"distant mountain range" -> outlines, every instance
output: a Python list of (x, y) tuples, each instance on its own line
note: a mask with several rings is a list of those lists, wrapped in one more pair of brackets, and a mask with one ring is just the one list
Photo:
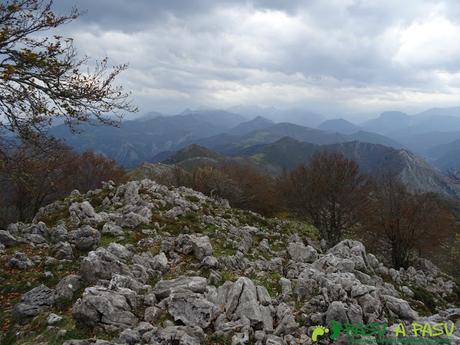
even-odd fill
[[(376, 118), (367, 121), (358, 126), (350, 122), (343, 119), (328, 120), (319, 125), (318, 128), (341, 133), (348, 133), (356, 131), (358, 128), (368, 132), (380, 134), (400, 144), (411, 151), (422, 156), (429, 162), (442, 170), (456, 169), (460, 170), (460, 107), (452, 108), (434, 108), (414, 115), (410, 115), (397, 111), (385, 112), (381, 114)], [(359, 139), (364, 142), (373, 142), (362, 138)], [(385, 145), (395, 147), (395, 145), (387, 144)]]
[(297, 140), (317, 144), (329, 144), (356, 140), (366, 142), (381, 144), (401, 149), (402, 144), (379, 134), (362, 131), (350, 134), (312, 128), (285, 122), (281, 123), (276, 123), (261, 116), (248, 120), (241, 115), (225, 111), (207, 110), (203, 111), (187, 111), (181, 114), (173, 116), (164, 116), (154, 113), (136, 119), (123, 122), (120, 128), (84, 125), (79, 128), (80, 134), (72, 135), (65, 125), (51, 127), (50, 134), (65, 140), (69, 145), (80, 151), (91, 149), (102, 153), (114, 159), (122, 165), (128, 168), (132, 168), (145, 161), (150, 162), (160, 161), (167, 157), (167, 153), (195, 143), (221, 153), (231, 154), (243, 148), (258, 144), (264, 144), (274, 142), (284, 137), (290, 137)]
[(175, 116), (148, 115), (134, 120), (124, 121), (120, 128), (85, 125), (78, 127), (81, 133), (77, 135), (72, 135), (64, 124), (50, 128), (50, 134), (65, 140), (71, 146), (80, 151), (91, 149), (104, 154), (128, 168), (134, 167), (144, 161), (151, 161), (153, 157), (163, 151), (176, 150), (189, 144), (197, 139), (209, 136), (216, 135), (232, 128), (246, 119), (240, 115), (222, 111), (211, 111), (193, 112), (189, 111)]
[[(64, 140), (78, 151), (91, 149), (103, 153), (128, 168), (133, 168), (144, 162), (166, 162), (178, 151), (184, 148), (194, 149), (185, 156), (195, 152), (191, 165), (199, 155), (202, 161), (218, 161), (224, 159), (248, 160), (252, 164), (258, 164), (270, 173), (277, 173), (283, 169), (290, 169), (307, 160), (318, 148), (340, 150), (349, 157), (357, 160), (364, 171), (374, 172), (389, 166), (397, 169), (399, 174), (415, 190), (423, 190), (423, 183), (430, 190), (442, 190), (445, 195), (455, 195), (456, 190), (440, 171), (430, 166), (430, 164), (444, 171), (460, 169), (460, 108), (433, 109), (414, 115), (394, 111), (381, 113), (377, 118), (358, 124), (342, 119), (325, 120), (321, 115), (299, 110), (283, 111), (274, 108), (238, 107), (230, 111), (216, 110), (187, 110), (180, 114), (172, 116), (164, 116), (158, 113), (150, 113), (138, 118), (123, 122), (120, 128), (84, 125), (80, 127), (81, 134), (72, 136), (65, 125), (55, 125), (49, 133)], [(283, 115), (294, 120), (277, 123), (275, 119)], [(309, 126), (300, 125), (296, 118), (301, 118), (301, 122), (313, 124)], [(208, 156), (203, 151), (198, 155), (199, 148), (208, 149)]]
[(359, 131), (363, 131), (361, 127), (350, 122), (344, 119), (334, 119), (330, 120), (327, 120), (321, 123), (318, 127), (318, 129), (329, 131), (337, 132), (345, 134), (351, 134)]
[(321, 114), (297, 108), (285, 109), (280, 109), (273, 107), (244, 106), (237, 106), (229, 109), (229, 111), (239, 114), (249, 119), (260, 116), (275, 122), (283, 121), (284, 122), (288, 122), (304, 126), (315, 128), (327, 119), (325, 116)]
[(449, 197), (460, 198), (460, 186), (456, 184), (437, 169), (432, 167), (424, 160), (404, 149), (396, 149), (377, 144), (357, 142), (358, 141), (325, 145), (318, 145), (299, 141), (291, 138), (285, 137), (273, 143), (256, 145), (242, 149), (231, 156), (224, 156), (198, 145), (192, 145), (173, 154), (163, 163), (170, 164), (176, 164), (186, 169), (203, 163), (220, 164), (231, 161), (253, 165), (261, 170), (274, 175), (279, 174), (286, 170), (290, 170), (301, 164), (307, 163), (314, 154), (321, 151), (339, 152), (358, 163), (362, 172), (368, 174), (376, 176), (384, 172), (390, 172), (397, 175), (411, 192), (434, 192)]
[(320, 130), (284, 122), (270, 125), (265, 128), (252, 131), (242, 135), (233, 135), (226, 133), (194, 141), (198, 144), (225, 154), (233, 154), (240, 150), (254, 145), (261, 144), (271, 143), (285, 137), (289, 137), (298, 141), (321, 145), (353, 141), (359, 141), (385, 145), (401, 149), (402, 145), (395, 141), (379, 134), (361, 131), (351, 134), (344, 134), (336, 132)]

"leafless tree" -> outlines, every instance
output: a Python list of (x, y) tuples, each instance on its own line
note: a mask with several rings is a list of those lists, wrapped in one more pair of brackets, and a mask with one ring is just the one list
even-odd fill
[(408, 192), (403, 184), (394, 175), (384, 174), (375, 181), (373, 191), (370, 195), (370, 211), (362, 220), (362, 234), (372, 248), (384, 255), (388, 254), (394, 267), (407, 267), (410, 263), (412, 256), (421, 254), (426, 256), (440, 247), (440, 246), (453, 231), (453, 220), (452, 215), (437, 196), (429, 193), (421, 194), (412, 194)]
[(364, 211), (367, 203), (368, 183), (368, 178), (360, 174), (358, 165), (354, 161), (346, 159), (343, 155), (336, 153), (322, 152), (313, 156), (309, 164), (298, 167), (286, 176), (287, 180), (284, 184), (284, 195), (291, 210), (308, 219), (319, 229), (321, 237), (325, 240), (328, 246), (333, 246), (341, 240), (345, 231), (355, 226), (360, 218), (360, 213)]

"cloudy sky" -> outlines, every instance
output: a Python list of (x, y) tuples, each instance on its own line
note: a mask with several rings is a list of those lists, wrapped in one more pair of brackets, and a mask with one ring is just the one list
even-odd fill
[(142, 113), (152, 111), (177, 112), (187, 107), (203, 107), (224, 108), (250, 104), (281, 107), (300, 107), (332, 116), (357, 113), (370, 114), (383, 110), (396, 110), (415, 111), (437, 106), (460, 106), (460, 1), (386, 0), (259, 0), (249, 1), (189, 0), (56, 0), (56, 8), (60, 13), (73, 4), (86, 13), (77, 20), (63, 28), (63, 33), (74, 38), (80, 52), (93, 58), (109, 56), (114, 64), (128, 62), (131, 68), (119, 79), (130, 90)]

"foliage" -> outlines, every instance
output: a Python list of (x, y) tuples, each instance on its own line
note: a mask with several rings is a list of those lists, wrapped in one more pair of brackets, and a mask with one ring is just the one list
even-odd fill
[(366, 177), (360, 174), (358, 165), (353, 161), (346, 159), (342, 154), (323, 152), (315, 155), (308, 166), (302, 165), (279, 179), (278, 187), (287, 208), (297, 213), (300, 217), (309, 219), (318, 230), (328, 246), (333, 246), (341, 240), (346, 230), (351, 228), (358, 223), (360, 214), (366, 210), (366, 199), (368, 191), (368, 181)]
[(120, 183), (124, 178), (124, 171), (115, 164), (115, 162), (93, 152), (76, 153), (66, 146), (59, 142), (46, 140), (37, 146), (27, 142), (11, 150), (0, 162), (0, 203), (2, 211), (1, 218), (4, 224), (0, 224), (6, 227), (6, 223), (18, 220), (23, 221), (29, 220), (35, 215), (39, 208), (47, 204), (65, 196), (75, 189), (84, 192), (101, 187), (102, 181), (113, 180)]
[(443, 205), (436, 195), (427, 193), (423, 194), (412, 194), (407, 191), (404, 185), (393, 176), (389, 174), (377, 179), (369, 197), (370, 205), (370, 211), (367, 215), (362, 217), (362, 226), (361, 235), (372, 250), (391, 258), (391, 264), (396, 268), (409, 266), (412, 256), (416, 255), (428, 257), (438, 251), (442, 243), (450, 236), (453, 229), (453, 219), (451, 213)]
[[(0, 73), (0, 128), (11, 132), (23, 139), (31, 139), (40, 133), (56, 119), (61, 119), (73, 129), (76, 124), (94, 119), (99, 123), (116, 124), (123, 113), (137, 110), (128, 101), (129, 96), (122, 87), (113, 85), (116, 78), (128, 66), (122, 65), (109, 68), (107, 57), (96, 63), (94, 69), (90, 70), (87, 57), (79, 58), (73, 44), (73, 39), (59, 36), (46, 37), (44, 32), (50, 31), (77, 18), (79, 14), (75, 8), (69, 14), (61, 16), (54, 13), (52, 8), (53, 0), (5, 0), (0, 5)], [(116, 115), (115, 119), (105, 115), (110, 113)]]
[(273, 215), (277, 208), (277, 198), (274, 178), (263, 173), (249, 166), (230, 162), (220, 165), (198, 165), (188, 170), (186, 170), (178, 166), (158, 166), (150, 169), (144, 165), (129, 174), (130, 178), (137, 179), (147, 177), (152, 178), (158, 182), (171, 186), (185, 186), (201, 192), (211, 197), (227, 199), (232, 207), (254, 211), (269, 216)]

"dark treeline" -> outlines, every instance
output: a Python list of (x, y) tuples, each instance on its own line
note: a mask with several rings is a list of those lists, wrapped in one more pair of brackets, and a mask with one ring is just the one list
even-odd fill
[(10, 223), (18, 221), (30, 221), (41, 207), (58, 199), (66, 197), (72, 190), (77, 189), (82, 192), (100, 187), (103, 181), (112, 180), (119, 183), (125, 179), (125, 172), (113, 161), (99, 154), (89, 151), (78, 154), (67, 146), (57, 141), (46, 139), (37, 144), (28, 142), (11, 147), (7, 150), (3, 149), (0, 158), (0, 228), (5, 227)]

